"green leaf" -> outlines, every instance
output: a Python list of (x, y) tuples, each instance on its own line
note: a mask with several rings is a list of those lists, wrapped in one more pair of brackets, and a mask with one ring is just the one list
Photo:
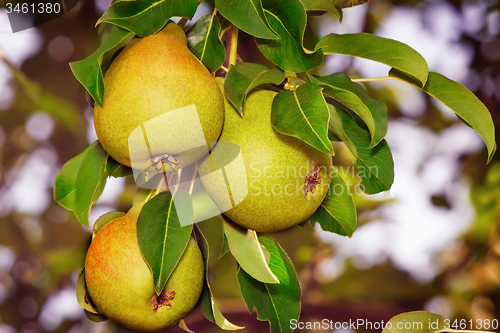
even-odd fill
[(133, 172), (131, 168), (119, 163), (110, 156), (109, 155), (107, 162), (106, 169), (108, 176), (108, 177), (112, 177), (116, 178), (129, 176), (133, 174)]
[(86, 155), (91, 148), (92, 150), (92, 146), (88, 146), (86, 150), (71, 159), (65, 163), (57, 175), (55, 180), (54, 191), (54, 200), (60, 204), (60, 205), (69, 210), (74, 210), (75, 201), (76, 195), (76, 177), (79, 169)]
[(278, 279), (269, 268), (266, 258), (256, 232), (252, 230), (242, 228), (231, 223), (225, 220), (223, 220), (224, 231), (231, 253), (243, 270), (255, 279), (261, 282), (272, 284), (279, 283)]
[(415, 311), (400, 314), (390, 319), (385, 326), (382, 333), (434, 333), (438, 331), (443, 330), (447, 327), (444, 316), (424, 311)]
[(328, 104), (330, 114), (329, 129), (329, 133), (328, 133), (330, 141), (342, 141), (348, 148), (355, 157), (357, 157), (357, 149), (344, 130), (343, 125), (343, 121), (340, 115), (341, 110), (336, 109), (334, 105)]
[(416, 51), (407, 45), (398, 41), (377, 36), (367, 33), (357, 33), (353, 34), (330, 34), (322, 38), (315, 47), (316, 51), (322, 49), (325, 54), (341, 54), (363, 58), (379, 62), (390, 66), (400, 71), (406, 75), (412, 78), (417, 82), (419, 87), (423, 87), (427, 81), (428, 71), (428, 67), (424, 58)]
[(220, 37), (221, 41), (224, 35), (233, 25), (231, 22), (221, 15), (220, 14), (219, 20), (220, 18), (221, 29), (219, 35), (219, 39)]
[(370, 137), (369, 133), (359, 126), (353, 118), (346, 112), (329, 105), (331, 116), (330, 127), (338, 137), (342, 139), (357, 159), (357, 171), (362, 180), (361, 187), (366, 194), (373, 194), (389, 190), (394, 180), (394, 164), (391, 153), (386, 141), (382, 140), (376, 147), (369, 149), (370, 141)]
[(253, 36), (266, 39), (277, 39), (279, 38), (269, 24), (265, 16), (261, 0), (215, 0), (215, 6), (222, 16), (224, 17), (240, 29), (245, 32)]
[(267, 20), (274, 31), (279, 35), (280, 39), (274, 40), (256, 38), (257, 45), (262, 54), (273, 63), (282, 69), (293, 72), (303, 72), (311, 70), (320, 66), (323, 62), (323, 54), (322, 50), (317, 50), (313, 52), (304, 49), (303, 45), (303, 41), (307, 19), (306, 12), (300, 0), (289, 0), (285, 1), (277, 0), (263, 0), (264, 10)]
[(184, 320), (185, 319), (181, 319), (178, 324), (180, 328), (186, 332), (191, 333), (195, 333), (195, 332), (189, 329), (186, 324)]
[(115, 212), (109, 212), (100, 216), (95, 222), (93, 226), (92, 238), (94, 238), (99, 231), (100, 230), (107, 224), (125, 215), (125, 214), (126, 213), (117, 211)]
[(299, 318), (301, 290), (297, 275), (293, 265), (286, 253), (273, 238), (266, 236), (260, 236), (259, 240), (270, 253), (270, 261), (269, 266), (280, 282), (279, 284), (268, 284), (260, 282), (254, 279), (242, 269), (238, 268), (237, 275), (242, 295), (249, 311), (251, 312), (255, 306), (257, 312), (257, 318), (262, 321), (269, 321), (272, 332), (291, 332), (290, 321)]
[(322, 88), (312, 83), (307, 83), (302, 85), (296, 91), (287, 91), (279, 93), (273, 100), (271, 116), (271, 121), (274, 129), (283, 134), (295, 137), (303, 141), (313, 147), (325, 153), (333, 154), (333, 148), (328, 138), (328, 134), (329, 110), (322, 94)]
[[(54, 188), (54, 200), (66, 209), (74, 211), (77, 218), (82, 224), (88, 226), (88, 211), (85, 219), (85, 211), (90, 209), (100, 196), (105, 186), (107, 177), (123, 177), (132, 174), (132, 170), (124, 165), (118, 163), (102, 150), (100, 145), (97, 140), (84, 151), (67, 162), (63, 166), (56, 177)], [(85, 202), (79, 202), (76, 206), (77, 194), (77, 190), (80, 191), (80, 198), (84, 198)], [(97, 186), (94, 193), (92, 200), (89, 199), (93, 190), (93, 186)], [(93, 161), (86, 161), (89, 151), (93, 155), (88, 157)], [(77, 175), (81, 176), (77, 182)], [(84, 169), (91, 167), (88, 171)], [(101, 168), (104, 163), (104, 170)], [(82, 166), (84, 160), (86, 164)], [(86, 207), (87, 203), (90, 206)]]
[(112, 28), (114, 25), (107, 23), (103, 23), (97, 26), (97, 35), (101, 44), (103, 41), (108, 39), (113, 29)]
[(455, 112), (459, 119), (477, 131), (484, 141), (488, 150), (488, 163), (496, 152), (497, 147), (495, 139), (495, 128), (490, 113), (483, 103), (469, 90), (460, 84), (447, 78), (440, 74), (429, 71), (428, 81), (423, 90), (430, 95), (447, 106)]
[(339, 173), (337, 169), (333, 169), (332, 180), (327, 194), (320, 206), (311, 218), (312, 223), (319, 223), (323, 230), (339, 234), (339, 235), (351, 237), (355, 229), (357, 216), (356, 209), (352, 195), (348, 185)]
[(88, 220), (91, 207), (96, 202), (103, 190), (106, 183), (106, 179), (107, 175), (106, 170), (106, 163), (108, 155), (97, 140), (89, 148), (78, 170), (75, 183), (75, 202), (73, 211), (79, 222), (86, 226), (90, 225)]
[[(95, 101), (97, 103), (102, 106), (103, 105), (104, 93), (103, 64), (107, 63), (116, 51), (130, 42), (134, 36), (134, 34), (116, 26), (110, 27), (111, 31), (103, 41), (100, 46), (95, 52), (85, 59), (80, 61), (70, 63), (71, 70), (76, 78), (84, 87)], [(136, 1), (127, 1), (131, 3)]]
[(144, 258), (151, 270), (153, 275), (155, 290), (158, 295), (161, 293), (168, 279), (178, 263), (188, 244), (192, 231), (193, 225), (189, 224), (185, 226), (181, 226), (181, 219), (193, 220), (193, 211), (191, 197), (188, 192), (178, 190), (175, 194), (175, 204), (170, 192), (164, 192), (160, 193), (146, 203), (142, 208), (137, 221), (137, 236), (139, 247)]
[(340, 9), (335, 5), (333, 1), (329, 0), (301, 0), (301, 1), (304, 6), (306, 11), (326, 11), (336, 16), (341, 22), (342, 18), (342, 13)]
[(285, 78), (285, 73), (276, 67), (270, 69), (263, 65), (259, 64), (242, 62), (230, 67), (224, 82), (224, 90), (227, 98), (236, 108), (243, 117), (243, 112), (244, 102), (247, 95), (251, 90), (260, 85), (267, 84), (274, 84), (279, 85)]
[(98, 323), (106, 321), (108, 318), (101, 314), (98, 314), (90, 312), (86, 310), (84, 310), (84, 312), (86, 316), (90, 321)]
[[(116, 38), (117, 33), (116, 30), (124, 30), (119, 27), (112, 24), (106, 23), (102, 23), (104, 24), (99, 25), (98, 29), (99, 43), (100, 47), (111, 39)], [(132, 34), (132, 37), (128, 38), (117, 47), (115, 48), (116, 52), (109, 52), (103, 59), (101, 66), (104, 75), (105, 74), (114, 57), (115, 57), (115, 53), (119, 51), (121, 47), (125, 47), (136, 35)], [(129, 31), (124, 31), (125, 34)]]
[(229, 252), (229, 247), (227, 238), (225, 234), (223, 234), (223, 242), (221, 250), (221, 253), (219, 255), (219, 259), (223, 257), (225, 254)]
[(339, 7), (340, 8), (347, 8), (355, 6), (366, 3), (370, 0), (331, 0), (335, 6)]
[(99, 312), (95, 309), (90, 300), (90, 296), (88, 293), (85, 278), (85, 269), (83, 268), (80, 273), (77, 280), (76, 287), (76, 295), (78, 303), (82, 308), (94, 314), (99, 314)]
[(77, 300), (79, 304), (84, 310), (86, 317), (90, 320), (94, 322), (102, 322), (107, 320), (108, 318), (100, 313), (94, 308), (93, 303), (87, 290), (85, 278), (85, 269), (83, 268), (79, 275), (76, 286), (76, 294)]
[(105, 12), (99, 19), (96, 25), (106, 22), (128, 30), (141, 37), (145, 37), (156, 33), (161, 30), (170, 18), (175, 17), (183, 17), (192, 18), (194, 15), (198, 6), (198, 0), (115, 0), (108, 8)]
[(386, 105), (370, 98), (365, 89), (360, 85), (351, 81), (349, 77), (343, 73), (337, 73), (327, 76), (314, 76), (307, 74), (312, 83), (314, 83), (324, 88), (323, 92), (351, 110), (359, 116), (367, 126), (371, 135), (371, 140), (369, 148), (376, 146), (385, 136), (387, 132), (387, 109)]
[(197, 57), (210, 72), (214, 72), (219, 69), (224, 62), (226, 54), (224, 46), (219, 38), (219, 35), (221, 27), (218, 19), (214, 12), (213, 14), (207, 14), (198, 19), (194, 24), (187, 32), (187, 44), (192, 53)]
[(404, 73), (397, 69), (393, 68), (392, 67), (389, 71), (388, 76), (391, 77), (404, 81), (413, 85), (420, 89), (422, 89), (421, 82), (413, 77), (410, 76)]
[(214, 323), (224, 330), (239, 330), (245, 328), (233, 324), (226, 319), (221, 312), (215, 302), (208, 279), (209, 245), (206, 239), (197, 226), (194, 226), (194, 234), (196, 238), (204, 259), (205, 265), (205, 279), (203, 288), (201, 296), (199, 301), (200, 307), (203, 313), (208, 320)]

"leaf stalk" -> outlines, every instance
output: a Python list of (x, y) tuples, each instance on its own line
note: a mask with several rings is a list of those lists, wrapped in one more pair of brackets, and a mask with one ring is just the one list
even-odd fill
[(232, 65), (236, 64), (237, 57), (238, 37), (238, 28), (234, 25), (232, 25), (231, 34), (231, 42), (230, 51), (229, 55), (228, 68)]
[(375, 82), (382, 81), (395, 80), (399, 80), (398, 78), (394, 77), (386, 76), (388, 77), (374, 78), (355, 78), (350, 80), (353, 82)]
[(196, 161), (195, 165), (191, 181), (189, 190), (189, 194), (192, 195), (193, 190), (195, 181), (196, 180), (196, 176), (198, 169), (198, 165)]

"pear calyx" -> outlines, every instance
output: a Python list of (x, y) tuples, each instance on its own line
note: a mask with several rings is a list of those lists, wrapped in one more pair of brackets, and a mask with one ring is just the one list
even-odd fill
[(175, 296), (175, 291), (171, 291), (171, 292), (166, 291), (161, 293), (159, 294), (161, 295), (156, 295), (156, 293), (153, 297), (153, 301), (152, 301), (154, 308), (154, 310), (156, 313), (161, 306), (166, 306), (169, 308), (173, 307), (172, 306), (169, 300), (173, 300)]
[(321, 168), (318, 164), (311, 172), (305, 176), (304, 192), (304, 196), (308, 201), (307, 194), (308, 192), (312, 194), (314, 199), (315, 199), (314, 188), (315, 190), (316, 185), (320, 184), (322, 180), (320, 173)]

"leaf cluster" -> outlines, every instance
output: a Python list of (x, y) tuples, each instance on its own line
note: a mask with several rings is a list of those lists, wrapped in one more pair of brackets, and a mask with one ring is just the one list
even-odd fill
[[(314, 75), (314, 70), (323, 64), (326, 54), (339, 54), (372, 60), (389, 66), (388, 76), (379, 80), (394, 79), (414, 86), (451, 108), (460, 120), (477, 131), (487, 145), (489, 162), (496, 150), (493, 123), (489, 111), (475, 95), (460, 84), (429, 70), (425, 59), (409, 46), (397, 41), (365, 33), (324, 36), (311, 51), (304, 47), (304, 36), (309, 16), (328, 12), (341, 20), (343, 8), (361, 4), (367, 1), (323, 0), (214, 0), (213, 13), (202, 16), (186, 31), (188, 48), (213, 74), (221, 69), (227, 72), (224, 84), (225, 95), (241, 116), (245, 117), (245, 101), (248, 94), (256, 88), (270, 87), (279, 91), (272, 103), (271, 121), (275, 130), (282, 134), (295, 137), (323, 153), (335, 155), (333, 141), (343, 142), (355, 158), (362, 189), (367, 195), (389, 190), (394, 180), (394, 165), (390, 149), (385, 139), (388, 127), (386, 105), (371, 98), (360, 82), (369, 80), (351, 78), (342, 72), (323, 76)], [(229, 251), (238, 263), (237, 276), (243, 298), (249, 311), (256, 309), (259, 320), (269, 321), (271, 332), (291, 332), (290, 321), (299, 318), (301, 290), (294, 265), (274, 238), (243, 229), (226, 220), (221, 223), (224, 234), (223, 255)], [(173, 17), (193, 18), (199, 4), (197, 0), (115, 0), (99, 20), (101, 41), (98, 49), (86, 59), (70, 64), (74, 75), (98, 104), (102, 105), (105, 97), (104, 75), (113, 57), (134, 38), (142, 38), (157, 32)], [(146, 202), (138, 219), (138, 240), (142, 253), (152, 272), (156, 291), (160, 292), (183, 253), (191, 236), (197, 240), (208, 268), (208, 243), (198, 227), (180, 225), (180, 220), (193, 218), (191, 193), (179, 191), (174, 193), (163, 192)], [(80, 222), (88, 226), (89, 211), (102, 192), (108, 177), (128, 176), (131, 170), (113, 161), (97, 142), (65, 164), (56, 179), (54, 194), (60, 204), (73, 211)], [(323, 230), (351, 237), (356, 227), (356, 208), (349, 184), (340, 170), (335, 169), (329, 193), (309, 221), (320, 225)], [(225, 55), (237, 52), (237, 40), (229, 40), (235, 37), (238, 29), (254, 37), (258, 50), (275, 66), (271, 68), (255, 63), (227, 61)], [(215, 303), (209, 283), (208, 270), (199, 306), (208, 319), (227, 331), (242, 329), (226, 320)], [(173, 200), (182, 200), (186, 211), (176, 211)], [(340, 194), (334, 191), (339, 187), (345, 189)]]

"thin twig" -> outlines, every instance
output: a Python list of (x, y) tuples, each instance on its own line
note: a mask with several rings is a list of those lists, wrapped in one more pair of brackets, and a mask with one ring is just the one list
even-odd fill
[(389, 77), (373, 78), (359, 78), (351, 79), (351, 81), (356, 82), (373, 82), (384, 81), (393, 80), (397, 80), (399, 79), (395, 77), (391, 77), (387, 76)]

